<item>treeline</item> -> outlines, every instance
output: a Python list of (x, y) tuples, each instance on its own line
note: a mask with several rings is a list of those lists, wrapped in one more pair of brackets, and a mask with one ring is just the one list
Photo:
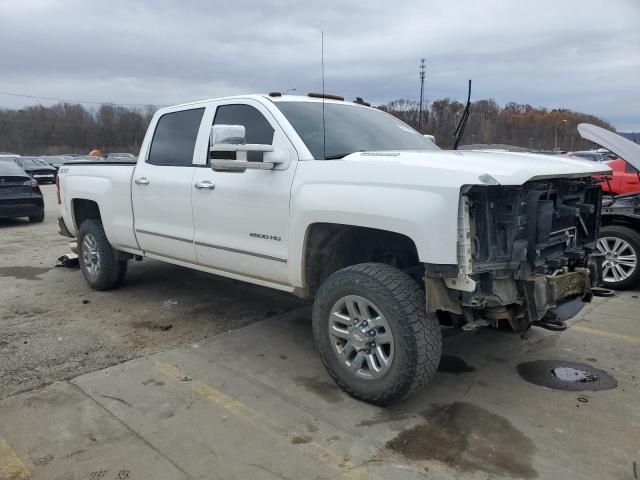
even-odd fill
[(156, 109), (151, 106), (141, 109), (131, 109), (120, 106), (106, 105), (90, 110), (79, 104), (60, 103), (52, 106), (30, 106), (18, 110), (0, 109), (0, 150), (25, 155), (72, 153), (86, 154), (94, 148), (100, 147), (105, 153), (114, 152), (129, 152), (137, 154), (149, 123)]
[[(615, 130), (609, 123), (595, 116), (564, 109), (555, 109), (551, 110), (510, 102), (501, 108), (493, 99), (473, 101), (462, 144), (501, 144), (517, 146), (538, 150), (550, 150), (556, 146), (556, 132), (558, 150), (577, 150), (593, 148), (593, 144), (581, 138), (576, 128), (579, 123), (591, 123), (611, 130)], [(435, 101), (423, 109), (422, 128), (418, 128), (419, 112), (418, 102), (407, 100), (396, 100), (380, 107), (426, 134), (434, 135), (439, 146), (450, 149), (454, 142), (453, 132), (464, 109), (464, 104), (448, 98)]]
[[(102, 105), (95, 109), (88, 109), (78, 104), (60, 103), (53, 106), (31, 106), (18, 110), (0, 109), (0, 150), (26, 155), (32, 154), (83, 153), (99, 147), (105, 152), (130, 152), (137, 155), (146, 130), (155, 110), (152, 105), (142, 109), (133, 109), (112, 105)], [(462, 144), (504, 144), (534, 149), (551, 149), (556, 146), (563, 150), (575, 150), (591, 148), (592, 144), (582, 139), (577, 132), (576, 126), (582, 122), (592, 123), (613, 130), (610, 124), (594, 116), (564, 109), (551, 110), (513, 103), (501, 107), (493, 99), (473, 102)], [(435, 135), (438, 145), (444, 148), (450, 148), (454, 142), (453, 132), (464, 108), (462, 103), (447, 98), (435, 101), (423, 109), (422, 132)], [(410, 100), (396, 100), (380, 107), (418, 129), (418, 103)]]

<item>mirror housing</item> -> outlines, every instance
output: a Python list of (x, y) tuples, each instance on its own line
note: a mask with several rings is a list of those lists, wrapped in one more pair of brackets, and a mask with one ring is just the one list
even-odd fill
[[(277, 162), (254, 161), (250, 162), (247, 159), (247, 152), (253, 151), (262, 152), (273, 152), (274, 149), (272, 145), (260, 144), (247, 144), (246, 140), (245, 127), (241, 125), (227, 125), (221, 124), (212, 126), (210, 137), (210, 160), (211, 168), (216, 171), (243, 171), (247, 169), (255, 169), (270, 170), (274, 168)], [(220, 158), (216, 158), (216, 152), (236, 152), (236, 159)]]

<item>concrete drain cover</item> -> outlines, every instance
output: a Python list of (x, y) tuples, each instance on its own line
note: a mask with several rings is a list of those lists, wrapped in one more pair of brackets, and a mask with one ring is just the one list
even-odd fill
[(585, 364), (564, 361), (552, 360), (538, 360), (519, 364), (517, 368), (519, 373), (522, 378), (531, 383), (542, 386), (555, 389), (575, 391), (589, 390), (593, 391), (611, 389), (617, 387), (617, 383), (616, 379), (604, 371)]

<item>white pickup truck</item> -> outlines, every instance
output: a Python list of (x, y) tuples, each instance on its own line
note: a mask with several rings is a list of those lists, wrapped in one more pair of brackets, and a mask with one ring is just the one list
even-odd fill
[(470, 329), (482, 326), (509, 326), (517, 332), (535, 325), (557, 330), (591, 298), (591, 286), (599, 282), (602, 260), (596, 249), (602, 192), (590, 176), (608, 170), (606, 165), (575, 159), (516, 153), (443, 151), (407, 125), (378, 109), (314, 94), (307, 97), (271, 94), (240, 96), (204, 101), (160, 109), (152, 120), (136, 162), (66, 163), (59, 171), (60, 225), (62, 233), (77, 238), (81, 269), (88, 283), (97, 290), (113, 289), (124, 280), (129, 259), (147, 257), (288, 292), (314, 300), (312, 328), (322, 362), (339, 385), (355, 397), (383, 406), (407, 396), (429, 380), (438, 367), (441, 351), (440, 321)]

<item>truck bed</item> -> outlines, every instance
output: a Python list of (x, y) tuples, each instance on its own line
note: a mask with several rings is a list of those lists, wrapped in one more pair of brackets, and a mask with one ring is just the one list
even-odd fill
[(105, 225), (105, 231), (108, 239), (115, 248), (126, 249), (137, 249), (138, 245), (134, 234), (133, 217), (131, 198), (131, 183), (136, 163), (119, 159), (118, 161), (76, 162), (71, 161), (64, 164), (60, 167), (58, 179), (60, 185), (61, 209), (61, 214), (67, 227), (71, 234), (75, 235), (79, 226), (76, 218), (77, 202), (94, 202), (99, 209), (102, 221)]

